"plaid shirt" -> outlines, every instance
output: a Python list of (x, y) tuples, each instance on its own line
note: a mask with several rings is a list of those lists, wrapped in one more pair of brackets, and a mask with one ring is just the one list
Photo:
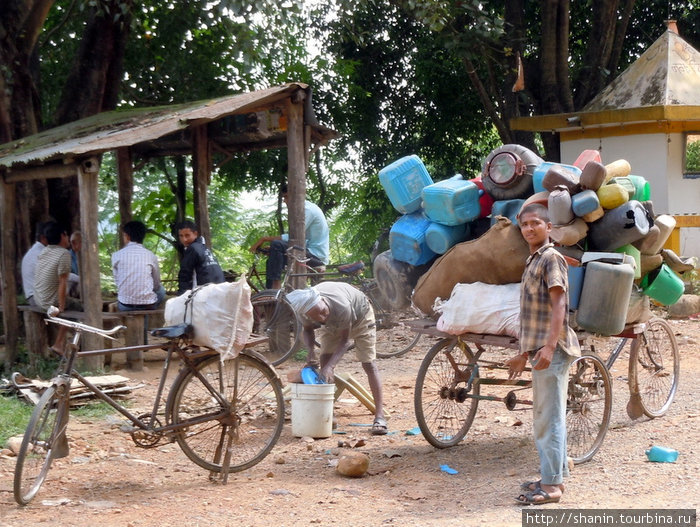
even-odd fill
[(553, 247), (553, 243), (548, 243), (529, 256), (522, 278), (520, 302), (520, 351), (535, 351), (544, 346), (549, 332), (552, 313), (552, 306), (548, 290), (559, 285), (564, 291), (566, 302), (564, 324), (558, 339), (558, 343), (565, 353), (571, 356), (580, 356), (580, 347), (574, 331), (568, 325), (568, 280), (567, 267), (564, 259)]
[(155, 292), (161, 287), (158, 258), (141, 244), (134, 242), (130, 242), (112, 255), (112, 267), (115, 284), (117, 288), (119, 303), (131, 305), (148, 305), (153, 304), (158, 300)]

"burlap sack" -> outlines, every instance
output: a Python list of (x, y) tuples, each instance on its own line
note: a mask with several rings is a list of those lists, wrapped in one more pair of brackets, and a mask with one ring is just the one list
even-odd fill
[(414, 289), (412, 299), (413, 305), (426, 315), (433, 316), (432, 306), (437, 297), (448, 299), (455, 284), (481, 282), (488, 284), (504, 284), (520, 282), (526, 259), (529, 255), (529, 249), (517, 226), (505, 217), (498, 216), (498, 221), (480, 238), (455, 245), (442, 256), (436, 260), (428, 271), (420, 277)]

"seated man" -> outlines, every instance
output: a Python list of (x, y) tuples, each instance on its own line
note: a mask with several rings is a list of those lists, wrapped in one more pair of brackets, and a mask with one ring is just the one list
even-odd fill
[[(311, 259), (310, 264), (313, 268), (329, 263), (329, 228), (322, 210), (317, 205), (305, 200), (305, 244), (307, 257)], [(289, 237), (287, 233), (279, 236), (266, 236), (259, 238), (250, 249), (254, 254), (263, 243), (270, 243), (269, 252), (266, 268), (266, 288), (279, 289), (281, 282), (281, 274), (286, 264), (286, 253)], [(282, 195), (284, 202), (288, 205), (288, 192), (287, 185), (282, 186)]]
[(21, 264), (22, 286), (27, 303), (32, 306), (37, 307), (34, 297), (34, 279), (37, 261), (39, 254), (43, 251), (47, 244), (47, 242), (44, 230), (48, 222), (41, 222), (36, 224), (35, 242), (22, 259)]
[(319, 329), (320, 356), (319, 361), (321, 377), (327, 382), (334, 382), (334, 369), (350, 345), (350, 339), (354, 340), (356, 357), (360, 361), (368, 379), (375, 406), (375, 417), (370, 431), (374, 435), (385, 435), (388, 430), (383, 408), (383, 393), (380, 376), (376, 364), (376, 326), (373, 308), (365, 294), (347, 283), (339, 282), (322, 282), (314, 287), (290, 292), (287, 296), (288, 301), (300, 319), (303, 326), (303, 338), (308, 351), (307, 364), (315, 362), (315, 329)]
[(112, 255), (112, 269), (118, 295), (117, 310), (122, 311), (145, 310), (157, 309), (163, 302), (166, 292), (160, 280), (159, 264), (156, 256), (142, 245), (146, 232), (146, 226), (141, 221), (132, 221), (125, 224), (122, 230), (123, 234), (124, 247)]
[(177, 294), (182, 294), (195, 286), (211, 283), (224, 283), (224, 274), (211, 250), (205, 245), (204, 240), (199, 234), (198, 226), (193, 221), (184, 221), (177, 226), (179, 239), (185, 248), (185, 252), (180, 264), (180, 270), (178, 276), (179, 289)]
[[(68, 279), (70, 272), (70, 254), (67, 250), (69, 243), (67, 233), (55, 222), (49, 222), (44, 230), (47, 245), (38, 257), (36, 266), (34, 284), (34, 299), (38, 307), (45, 311), (52, 306), (58, 307), (59, 312), (74, 310), (82, 311), (82, 306), (78, 300), (69, 297), (67, 293), (68, 287)], [(67, 329), (65, 326), (59, 326), (55, 343), (51, 349), (58, 354), (63, 354), (65, 346), (65, 337)]]

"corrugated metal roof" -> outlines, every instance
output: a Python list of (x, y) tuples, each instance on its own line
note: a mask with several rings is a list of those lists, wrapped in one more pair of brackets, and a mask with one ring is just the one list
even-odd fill
[[(118, 148), (146, 143), (152, 145), (159, 139), (185, 129), (194, 123), (201, 124), (218, 120), (234, 114), (241, 114), (270, 105), (287, 97), (299, 89), (307, 90), (308, 86), (301, 83), (291, 83), (253, 92), (175, 105), (105, 112), (61, 126), (0, 146), (0, 167), (17, 167), (40, 164), (61, 159), (97, 154)], [(329, 137), (338, 136), (335, 132), (317, 124), (312, 110), (305, 112), (306, 123), (313, 126), (318, 135)], [(247, 145), (257, 140), (263, 143), (271, 138), (272, 132), (263, 130), (253, 134), (247, 133)], [(311, 107), (308, 95), (307, 100), (307, 110)]]
[(582, 109), (586, 112), (592, 112), (615, 109), (627, 109), (654, 106), (668, 106), (673, 105), (700, 106), (700, 53), (673, 31), (668, 30), (651, 45), (637, 60)]

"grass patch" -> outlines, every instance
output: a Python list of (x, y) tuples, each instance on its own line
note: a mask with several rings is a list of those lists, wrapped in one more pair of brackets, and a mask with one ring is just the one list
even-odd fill
[(306, 362), (308, 352), (306, 348), (299, 348), (292, 356), (292, 360), (296, 362)]
[[(28, 404), (19, 398), (12, 396), (0, 396), (0, 448), (4, 448), (9, 437), (23, 435), (29, 422), (34, 406)], [(91, 419), (98, 419), (115, 413), (115, 410), (107, 404), (101, 401), (87, 404), (76, 409), (71, 410), (72, 417)]]
[(29, 405), (23, 401), (15, 397), (0, 396), (0, 446), (5, 447), (8, 438), (18, 435), (23, 435), (34, 407)]
[(72, 410), (72, 414), (77, 417), (90, 419), (101, 418), (116, 412), (111, 406), (104, 402), (98, 401), (99, 402), (89, 403), (79, 408)]

